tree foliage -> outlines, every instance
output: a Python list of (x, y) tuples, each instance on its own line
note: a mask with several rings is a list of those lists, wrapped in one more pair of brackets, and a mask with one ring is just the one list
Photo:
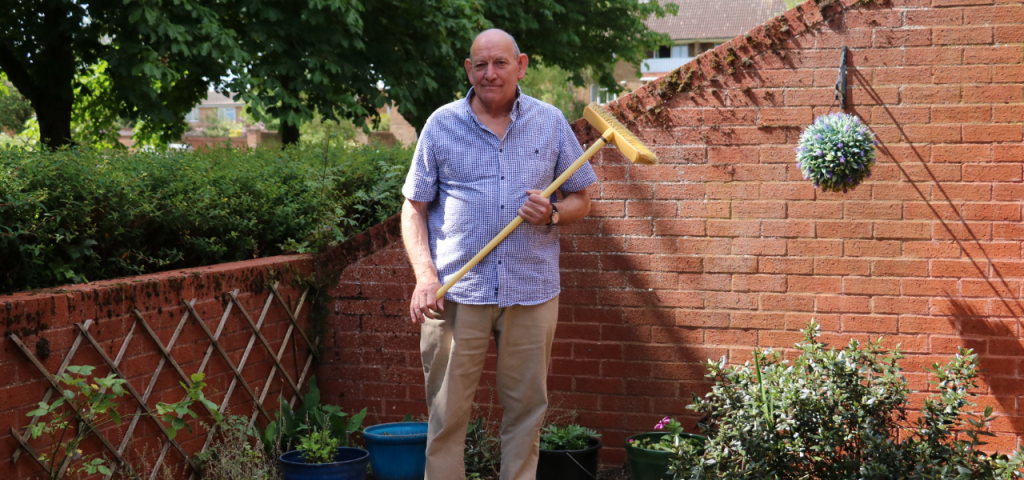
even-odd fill
[(433, 110), (463, 94), (468, 86), (461, 64), (476, 33), (492, 25), (507, 30), (518, 38), (522, 51), (541, 57), (544, 64), (561, 66), (579, 86), (582, 82), (581, 72), (588, 68), (604, 86), (619, 89), (611, 75), (617, 60), (638, 64), (644, 51), (664, 41), (664, 36), (645, 30), (644, 19), (676, 10), (674, 4), (664, 9), (658, 2), (567, 0), (305, 0), (243, 0), (158, 2), (151, 0), (97, 0), (84, 3), (71, 0), (17, 0), (0, 12), (0, 68), (36, 109), (42, 141), (53, 148), (74, 142), (71, 125), (76, 95), (88, 97), (87, 109), (96, 114), (101, 139), (112, 116), (142, 121), (141, 137), (172, 142), (185, 131), (184, 115), (212, 88), (237, 91), (253, 108), (254, 115), (280, 118), (286, 144), (298, 141), (298, 125), (320, 112), (327, 120), (377, 118), (377, 109), (389, 102), (397, 103), (413, 125), (419, 128)]

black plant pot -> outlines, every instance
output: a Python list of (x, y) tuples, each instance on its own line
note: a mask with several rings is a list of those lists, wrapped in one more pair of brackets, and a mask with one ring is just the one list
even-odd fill
[(599, 450), (602, 446), (601, 440), (592, 436), (589, 440), (589, 447), (579, 450), (540, 450), (536, 480), (593, 480), (597, 475)]

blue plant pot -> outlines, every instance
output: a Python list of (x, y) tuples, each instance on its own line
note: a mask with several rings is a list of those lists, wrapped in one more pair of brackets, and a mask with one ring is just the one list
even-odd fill
[(284, 480), (365, 480), (369, 461), (369, 453), (363, 449), (347, 447), (339, 447), (334, 462), (323, 464), (310, 464), (305, 462), (300, 451), (294, 450), (280, 456), (279, 461)]
[(422, 480), (425, 475), (425, 455), (427, 439), (427, 422), (401, 422), (397, 423), (381, 424), (365, 428), (362, 434), (366, 444), (374, 477), (378, 480)]

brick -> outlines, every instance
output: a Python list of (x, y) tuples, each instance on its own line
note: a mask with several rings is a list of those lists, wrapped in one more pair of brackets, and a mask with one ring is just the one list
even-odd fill
[(874, 240), (848, 240), (844, 242), (844, 252), (846, 256), (853, 257), (893, 257), (900, 256), (901, 252), (901, 246), (899, 241)]
[(747, 292), (751, 291), (764, 292), (784, 292), (787, 290), (786, 283), (786, 277), (779, 275), (734, 275), (732, 281), (732, 290), (738, 292)]
[(902, 68), (875, 68), (872, 77), (872, 84), (877, 85), (902, 85), (932, 83), (932, 67), (906, 67)]
[(732, 214), (733, 218), (785, 218), (786, 214), (786, 202), (760, 201), (734, 201), (732, 204)]
[(924, 222), (918, 222), (898, 221), (891, 222), (881, 221), (879, 222), (874, 222), (874, 232), (873, 237), (878, 240), (893, 239), (901, 240), (910, 239), (928, 239), (931, 235), (931, 224)]
[(1024, 37), (1024, 25), (1018, 25), (1000, 25), (995, 27), (994, 32), (994, 39), (996, 43), (1020, 43)]
[(993, 6), (989, 7), (972, 7), (964, 9), (964, 25), (986, 25), (1009, 24), (1017, 24), (1024, 23), (1024, 10), (1019, 6)]
[(704, 185), (669, 183), (660, 183), (655, 185), (654, 198), (660, 200), (670, 199), (677, 200), (688, 200), (703, 199), (705, 192)]
[(809, 107), (798, 107), (796, 108), (762, 108), (758, 110), (758, 125), (803, 127), (813, 122), (812, 112)]
[(920, 46), (928, 46), (932, 45), (932, 33), (931, 29), (892, 29), (880, 28), (874, 30), (873, 46), (883, 48), (897, 47)]
[(1013, 85), (1001, 85), (983, 86), (965, 85), (963, 88), (963, 99), (964, 103), (990, 104), (993, 103), (1020, 103), (1024, 98), (1024, 87)]
[(966, 64), (1017, 64), (1021, 63), (1023, 50), (1021, 46), (994, 46), (992, 47), (967, 47), (964, 49), (963, 62)]
[(855, 219), (901, 219), (901, 205), (896, 202), (886, 202), (872, 201), (870, 202), (846, 202), (845, 209), (844, 218)]
[(711, 219), (707, 221), (707, 235), (715, 237), (755, 237), (759, 235), (761, 226), (761, 221), (757, 220), (721, 220)]
[(962, 64), (964, 49), (957, 47), (914, 47), (905, 49), (905, 64), (910, 66), (921, 65), (958, 65)]
[(796, 293), (840, 293), (842, 288), (842, 278), (833, 276), (805, 276), (791, 275), (787, 277), (787, 292)]
[(654, 233), (657, 235), (695, 236), (705, 235), (705, 221), (700, 219), (654, 219)]
[(992, 5), (994, 0), (932, 0), (932, 7), (970, 6), (983, 5)]
[(1024, 158), (1024, 146), (1020, 145), (1004, 145), (998, 144), (993, 146), (992, 160), (998, 162), (1021, 162)]
[(971, 27), (936, 27), (932, 29), (933, 41), (935, 45), (958, 45), (981, 44), (991, 44), (993, 41), (993, 29), (988, 26), (973, 26)]
[(898, 317), (894, 316), (866, 315), (842, 315), (843, 332), (858, 332), (881, 333), (889, 334), (898, 332)]
[(941, 84), (987, 83), (992, 83), (992, 67), (987, 65), (982, 66), (937, 66), (933, 68), (934, 82)]
[(650, 260), (650, 266), (652, 270), (659, 271), (682, 272), (698, 272), (703, 271), (703, 262), (701, 258), (694, 257), (683, 255), (655, 255)]
[(782, 294), (764, 293), (760, 295), (760, 304), (763, 311), (802, 312), (808, 312), (813, 311), (814, 299), (814, 295), (802, 295), (790, 293)]
[(840, 295), (836, 296), (830, 295), (818, 295), (815, 300), (815, 310), (819, 312), (860, 313), (871, 313), (869, 297)]
[(988, 161), (992, 158), (991, 145), (949, 144), (951, 145), (933, 145), (932, 150), (931, 161), (937, 163), (975, 163)]
[(901, 90), (900, 95), (900, 100), (905, 104), (938, 104), (959, 103), (960, 99), (960, 86), (930, 86), (908, 85)]
[(871, 222), (865, 221), (818, 221), (816, 224), (816, 235), (820, 238), (871, 238), (872, 234), (872, 226)]
[(746, 238), (737, 238), (733, 240), (732, 254), (737, 255), (785, 255), (786, 251), (786, 240), (778, 239)]
[(849, 295), (898, 295), (900, 290), (899, 279), (893, 278), (850, 277), (843, 277), (842, 293)]
[(933, 9), (911, 10), (906, 11), (905, 16), (905, 26), (939, 26), (962, 25), (964, 16), (963, 9), (953, 8), (948, 9)]
[(759, 153), (757, 147), (725, 147), (713, 146), (708, 148), (708, 164), (715, 164), (759, 163)]
[(709, 256), (704, 259), (704, 271), (711, 273), (753, 273), (757, 271), (757, 258), (744, 256)]
[(787, 206), (788, 218), (807, 219), (840, 219), (843, 215), (843, 202), (817, 202), (790, 202)]
[(983, 261), (959, 260), (940, 260), (936, 259), (929, 262), (930, 275), (934, 277), (946, 277), (975, 278), (984, 277), (987, 270), (987, 262)]
[(1006, 221), (1021, 221), (1021, 207), (1019, 203), (966, 203), (962, 209), (962, 214), (965, 220), (983, 220)]
[(1016, 181), (1021, 181), (1021, 165), (1017, 164), (1011, 165), (1006, 164), (992, 165), (972, 165), (968, 164), (963, 166), (963, 181), (970, 182), (991, 182), (995, 181), (999, 182)]
[(935, 296), (950, 296), (955, 294), (958, 290), (957, 285), (958, 280), (954, 279), (947, 280), (939, 279), (907, 278), (901, 279), (901, 294), (911, 296), (924, 296), (928, 297)]
[(729, 217), (730, 206), (728, 201), (678, 201), (678, 216), (683, 217), (714, 218), (725, 218)]
[(995, 105), (992, 107), (993, 111), (992, 116), (995, 123), (1019, 123), (1024, 117), (1024, 105), (1017, 104), (1015, 105)]
[(762, 222), (761, 231), (761, 235), (765, 237), (784, 237), (788, 238), (801, 237), (814, 237), (815, 227), (814, 222), (795, 220), (766, 220)]
[(708, 183), (706, 186), (706, 192), (707, 198), (716, 200), (725, 199), (757, 199), (759, 196), (759, 188), (757, 184), (752, 184), (745, 182), (731, 182), (729, 183)]

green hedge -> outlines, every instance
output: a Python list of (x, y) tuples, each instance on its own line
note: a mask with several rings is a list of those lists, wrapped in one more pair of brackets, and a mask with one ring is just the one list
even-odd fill
[(402, 199), (400, 190), (413, 150), (376, 146), (324, 148), (304, 145), (282, 151), (277, 149), (236, 150), (223, 148), (202, 152), (129, 152), (80, 149), (56, 152), (31, 152), (18, 149), (0, 149), (0, 293), (4, 293), (297, 252), (312, 251), (320, 246), (336, 244), (399, 211)]

